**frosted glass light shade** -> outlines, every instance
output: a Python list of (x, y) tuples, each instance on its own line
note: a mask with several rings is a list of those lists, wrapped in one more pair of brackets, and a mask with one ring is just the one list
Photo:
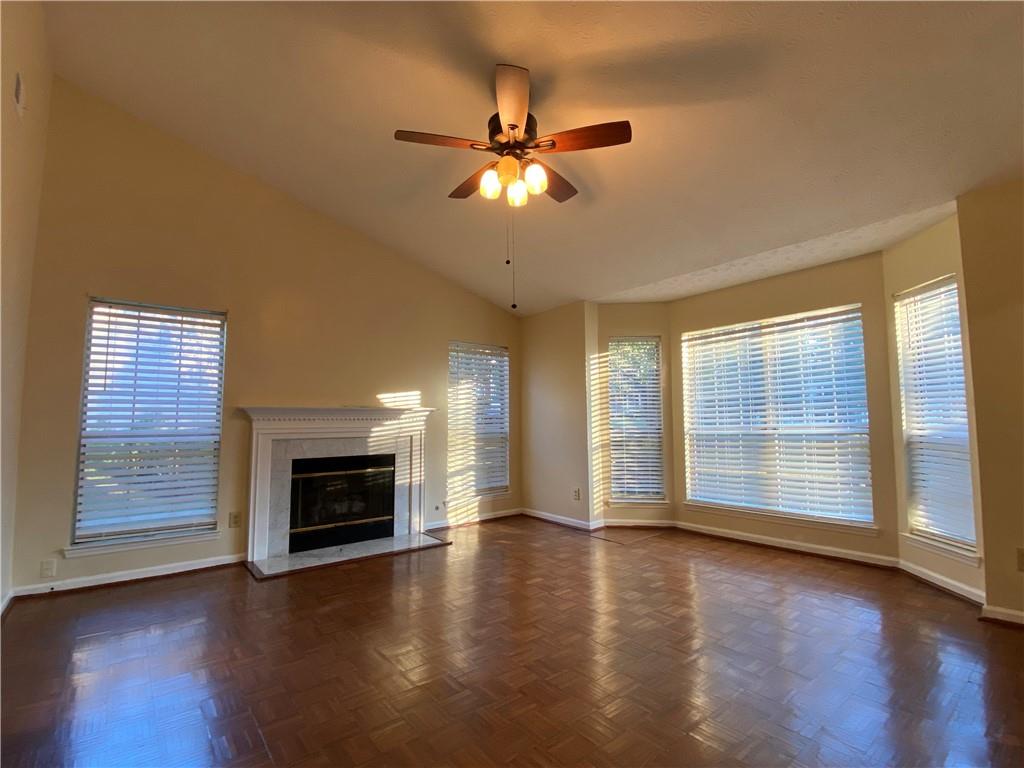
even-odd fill
[(525, 180), (529, 193), (534, 195), (541, 194), (547, 190), (548, 183), (547, 175), (543, 167), (538, 163), (534, 162), (527, 166), (524, 175)]
[(507, 194), (508, 204), (512, 207), (521, 207), (526, 205), (528, 200), (528, 189), (525, 181), (519, 179), (508, 185)]
[(493, 168), (486, 171), (481, 177), (479, 190), (481, 195), (485, 198), (491, 200), (497, 199), (500, 195), (502, 190), (502, 186), (497, 171)]

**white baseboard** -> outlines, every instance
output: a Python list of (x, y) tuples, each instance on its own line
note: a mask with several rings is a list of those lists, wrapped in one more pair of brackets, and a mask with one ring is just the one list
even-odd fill
[(533, 517), (557, 524), (565, 526), (589, 531), (601, 528), (605, 524), (601, 521), (585, 521), (528, 508), (524, 508), (519, 511), (525, 515)]
[(4, 611), (6, 611), (8, 605), (13, 597), (13, 590), (11, 590), (1, 596), (0, 597), (0, 615), (2, 615)]
[(898, 557), (879, 555), (841, 548), (815, 544), (787, 539), (783, 539), (685, 522), (676, 521), (676, 527), (685, 530), (788, 549), (890, 567), (899, 566)]
[(901, 559), (898, 566), (903, 570), (931, 583), (935, 584), (979, 605), (984, 605), (985, 595), (983, 590), (961, 583), (929, 569), (924, 568), (914, 563)]
[(184, 561), (149, 567), (66, 579), (15, 587), (12, 592), (14, 596), (29, 595), (116, 583), (195, 570), (244, 561), (247, 556), (243, 553), (188, 561)]
[(999, 607), (988, 604), (984, 604), (982, 608), (981, 614), (983, 618), (995, 619), (1024, 625), (1024, 611)]
[(498, 518), (513, 516), (522, 514), (523, 510), (519, 508), (493, 511), (479, 512), (473, 517), (453, 522), (448, 519), (428, 522), (424, 524), (424, 530), (434, 530), (461, 526)]

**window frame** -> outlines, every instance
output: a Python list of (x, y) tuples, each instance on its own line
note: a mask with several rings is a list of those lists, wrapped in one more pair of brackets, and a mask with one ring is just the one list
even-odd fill
[[(78, 394), (75, 471), (71, 504), (72, 510), (69, 534), (69, 545), (63, 548), (64, 557), (75, 557), (175, 544), (184, 541), (201, 541), (219, 538), (221, 532), (220, 509), (220, 474), (224, 421), (224, 398), (226, 390), (228, 312), (224, 310), (211, 310), (117, 299), (89, 295), (86, 299), (80, 385)], [(219, 415), (216, 437), (217, 452), (214, 467), (215, 474), (212, 525), (208, 526), (115, 534), (78, 540), (79, 497), (83, 457), (82, 444), (85, 434), (85, 413), (90, 367), (90, 344), (94, 308), (104, 305), (134, 310), (151, 310), (159, 312), (216, 317), (221, 320), (221, 349)]]
[[(969, 363), (969, 349), (965, 327), (964, 294), (957, 273), (948, 273), (893, 294), (891, 301), (891, 317), (893, 322), (892, 341), (894, 346), (896, 403), (898, 409), (896, 421), (900, 439), (898, 449), (897, 465), (902, 482), (900, 502), (902, 506), (901, 523), (907, 527), (903, 535), (919, 546), (977, 565), (981, 544), (980, 498), (977, 474), (978, 470)], [(960, 362), (964, 379), (964, 406), (967, 431), (966, 452), (969, 468), (971, 503), (971, 522), (974, 533), (973, 542), (915, 525), (913, 518), (913, 486), (906, 421), (903, 350), (901, 335), (902, 319), (900, 313), (900, 303), (928, 293), (936, 292), (952, 286), (956, 294), (957, 316), (960, 344)]]
[[(607, 404), (606, 411), (608, 438), (608, 504), (617, 507), (660, 505), (668, 504), (668, 477), (666, 472), (665, 427), (665, 362), (663, 338), (660, 334), (642, 335), (610, 336), (607, 340), (607, 383), (605, 390)], [(661, 471), (661, 494), (652, 496), (616, 496), (614, 486), (614, 457), (612, 449), (612, 432), (611, 421), (612, 417), (611, 394), (612, 359), (611, 350), (612, 344), (619, 341), (637, 341), (654, 342), (657, 353), (658, 376), (657, 387), (658, 396), (659, 452)]]
[[(752, 517), (826, 529), (842, 528), (854, 532), (876, 534), (881, 530), (877, 523), (872, 475), (871, 424), (868, 391), (867, 353), (864, 326), (863, 303), (857, 302), (823, 308), (683, 332), (680, 336), (680, 382), (682, 417), (680, 421), (682, 444), (682, 466), (683, 504), (688, 507), (741, 517)], [(691, 486), (691, 470), (687, 446), (689, 410), (688, 406), (686, 342), (697, 337), (712, 337), (760, 327), (768, 329), (802, 321), (842, 314), (856, 311), (860, 327), (860, 342), (863, 355), (865, 426), (863, 433), (865, 441), (866, 467), (868, 474), (868, 518), (847, 518), (719, 501), (712, 501), (693, 497)]]
[(511, 389), (512, 382), (511, 369), (511, 355), (508, 346), (452, 340), (448, 344), (448, 374), (446, 378), (446, 405), (447, 409), (446, 440), (446, 462), (445, 493), (446, 503), (453, 501), (450, 491), (450, 466), (451, 436), (452, 432), (451, 423), (451, 354), (458, 349), (471, 350), (478, 350), (495, 353), (504, 358), (506, 363), (505, 402), (504, 406), (505, 416), (505, 463), (505, 484), (481, 489), (476, 487), (475, 473), (472, 498), (477, 499), (501, 497), (509, 495), (511, 490), (511, 404), (512, 400)]

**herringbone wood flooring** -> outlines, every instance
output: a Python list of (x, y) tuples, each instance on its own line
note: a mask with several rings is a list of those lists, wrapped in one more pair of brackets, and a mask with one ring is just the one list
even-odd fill
[(976, 620), (977, 608), (896, 572), (671, 531), (592, 536), (521, 517), (449, 531), (453, 546), (256, 582), (239, 566), (15, 603), (3, 627), (2, 761), (5, 768), (22, 765), (461, 765), (985, 765), (1021, 766), (1024, 759), (1024, 631)]

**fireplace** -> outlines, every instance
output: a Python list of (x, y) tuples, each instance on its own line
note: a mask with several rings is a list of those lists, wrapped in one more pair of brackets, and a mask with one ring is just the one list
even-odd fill
[(291, 463), (291, 494), (288, 551), (294, 553), (395, 536), (395, 454), (372, 454), (293, 459)]
[[(327, 408), (250, 407), (244, 409), (252, 422), (251, 485), (249, 507), (248, 565), (255, 578), (271, 578), (307, 568), (443, 544), (423, 533), (424, 503), (424, 438), (430, 408), (351, 407)], [(328, 523), (321, 512), (316, 523), (307, 524), (312, 508), (303, 501), (305, 517), (292, 522), (292, 475), (342, 471), (355, 468), (384, 470), (385, 483), (390, 479), (390, 493), (382, 493), (380, 473), (366, 473), (377, 481), (367, 489), (387, 500), (379, 512), (367, 512), (380, 499), (376, 496), (357, 512), (353, 503), (336, 507), (341, 519)], [(316, 531), (299, 531), (292, 541), (292, 528), (310, 528), (316, 525), (331, 525), (318, 535), (338, 537), (329, 544), (311, 544), (309, 540)], [(295, 462), (336, 457), (364, 462), (351, 465), (328, 464), (324, 470)], [(332, 524), (350, 520), (355, 516), (382, 517), (393, 516), (390, 527), (385, 519), (346, 526)], [(323, 489), (329, 495), (346, 493), (344, 486)], [(305, 484), (313, 478), (303, 478), (303, 491), (314, 494)], [(351, 535), (351, 543), (343, 543)]]

